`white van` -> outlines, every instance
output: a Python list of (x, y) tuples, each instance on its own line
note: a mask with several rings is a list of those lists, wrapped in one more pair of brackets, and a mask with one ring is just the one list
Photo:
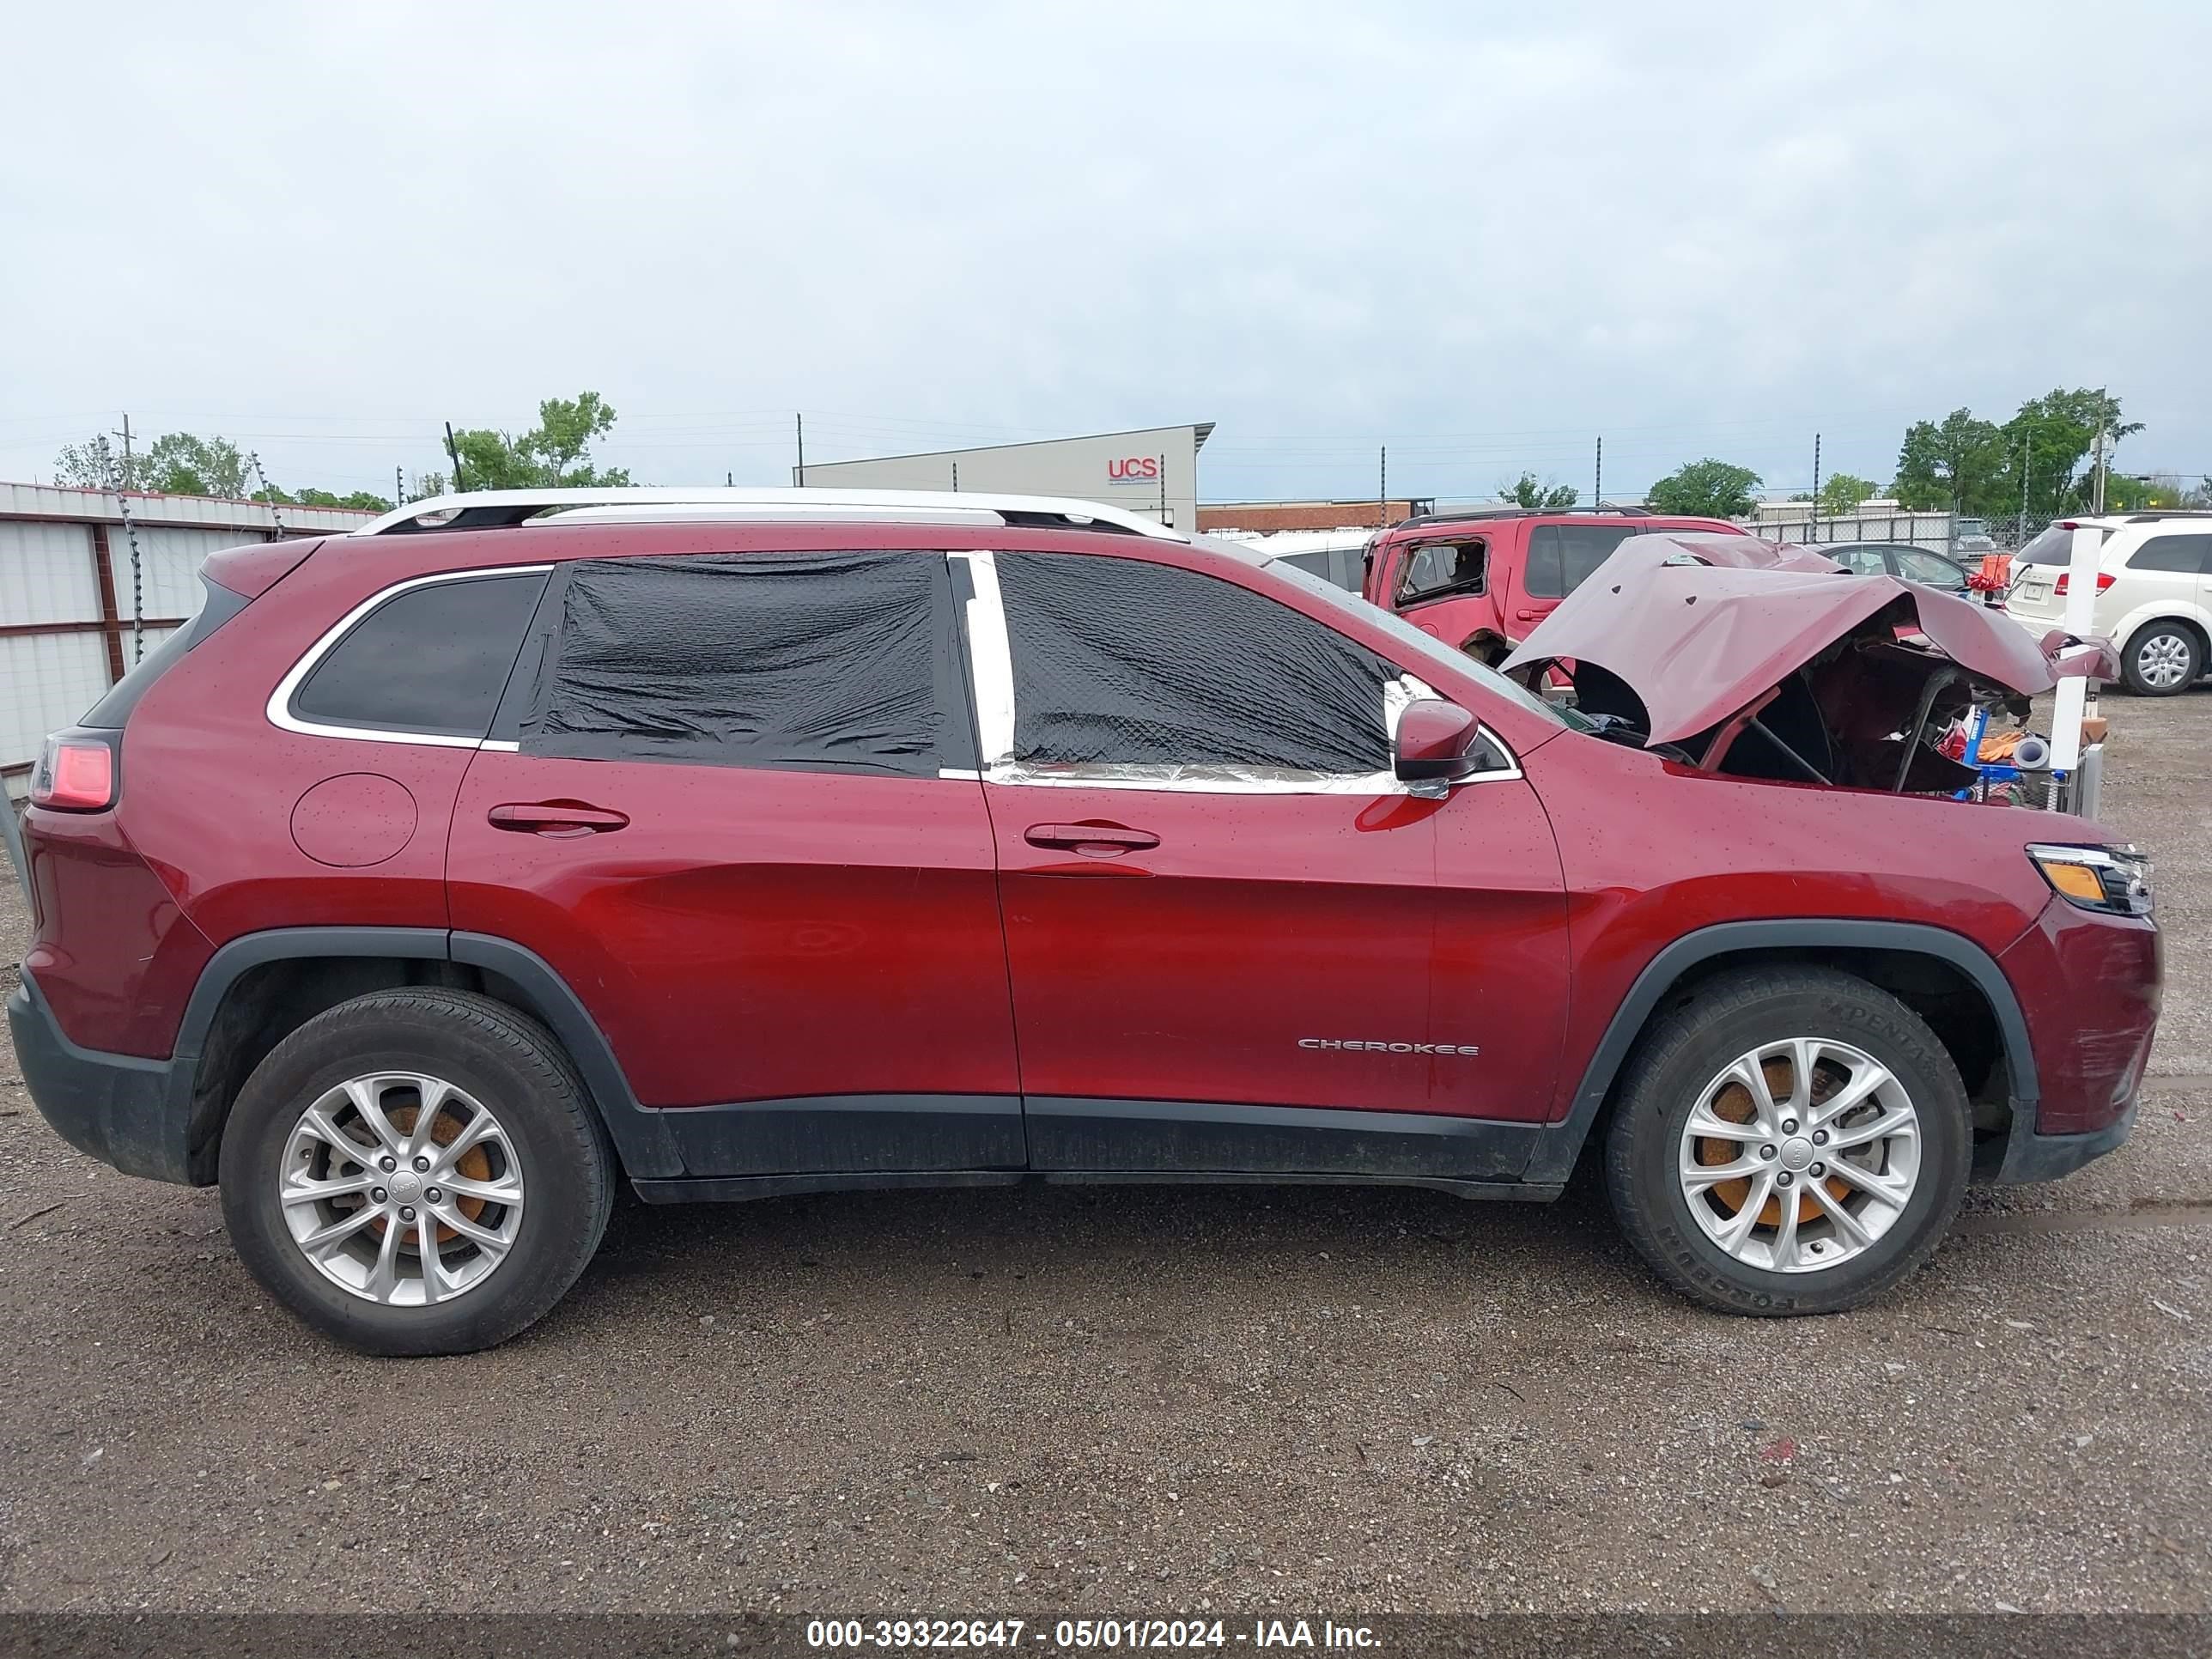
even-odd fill
[(2137, 696), (2169, 696), (2189, 689), (2204, 674), (2212, 658), (2212, 512), (2146, 512), (2056, 521), (2015, 555), (2006, 612), (2039, 633), (2063, 624), (2068, 602), (2068, 573), (2074, 527), (2102, 531), (2093, 632), (2112, 639), (2120, 653), (2124, 684)]

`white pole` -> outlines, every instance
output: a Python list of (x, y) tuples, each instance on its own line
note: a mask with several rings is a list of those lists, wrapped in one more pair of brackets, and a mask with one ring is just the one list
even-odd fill
[[(2072, 532), (2068, 573), (2068, 598), (2063, 621), (2063, 630), (2077, 638), (2087, 638), (2093, 632), (2099, 556), (2104, 532), (2093, 527), (2077, 526)], [(2085, 677), (2072, 677), (2060, 680), (2057, 690), (2051, 737), (2051, 769), (2071, 774), (2080, 763), (2081, 728), (2088, 684)]]

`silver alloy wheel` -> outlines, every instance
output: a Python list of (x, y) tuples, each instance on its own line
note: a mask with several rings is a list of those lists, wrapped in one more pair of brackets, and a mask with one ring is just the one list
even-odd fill
[(2180, 685), (2189, 673), (2192, 653), (2189, 641), (2175, 632), (2160, 633), (2142, 643), (2136, 652), (2136, 672), (2145, 685), (2161, 691)]
[(1826, 1038), (1796, 1037), (1767, 1043), (1740, 1056), (1707, 1085), (1686, 1122), (1678, 1154), (1679, 1178), (1688, 1209), (1707, 1237), (1739, 1261), (1766, 1272), (1807, 1273), (1834, 1268), (1867, 1251), (1901, 1217), (1917, 1187), (1922, 1145), (1917, 1113), (1900, 1080), (1873, 1057), (1852, 1046)]
[(287, 1227), (305, 1256), (325, 1279), (363, 1300), (390, 1305), (421, 1306), (450, 1300), (480, 1285), (511, 1252), (519, 1231), (524, 1200), (521, 1167), (514, 1146), (494, 1115), (476, 1098), (445, 1080), (414, 1073), (374, 1073), (351, 1079), (326, 1092), (301, 1113), (289, 1136), (276, 1182)]

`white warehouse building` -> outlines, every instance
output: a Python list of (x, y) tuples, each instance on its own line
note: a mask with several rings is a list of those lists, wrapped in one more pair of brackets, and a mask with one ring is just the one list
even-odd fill
[(911, 490), (965, 490), (1091, 499), (1189, 532), (1197, 529), (1197, 456), (1213, 428), (1212, 422), (1086, 436), (866, 459), (807, 464), (793, 470), (793, 483), (801, 485)]

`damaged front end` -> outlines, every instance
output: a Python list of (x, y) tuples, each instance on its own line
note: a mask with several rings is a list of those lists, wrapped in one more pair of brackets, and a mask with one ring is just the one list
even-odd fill
[(1953, 794), (1969, 789), (1982, 775), (1945, 750), (1963, 750), (1962, 729), (2025, 723), (2030, 699), (2069, 674), (2114, 675), (2118, 666), (2109, 645), (2051, 634), (2039, 643), (2008, 618), (1966, 600), (1887, 575), (1855, 575), (1810, 549), (1734, 537), (1655, 533), (1627, 538), (1507, 659), (1503, 670), (1534, 691), (1560, 679), (1571, 686), (1578, 714), (1601, 734), (1710, 773), (1903, 793)]

